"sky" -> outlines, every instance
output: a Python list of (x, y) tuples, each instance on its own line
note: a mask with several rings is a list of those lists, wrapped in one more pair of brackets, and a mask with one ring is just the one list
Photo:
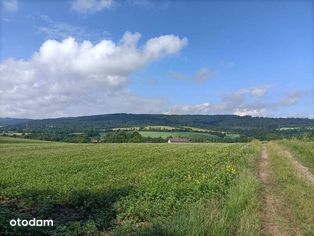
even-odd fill
[(0, 117), (31, 118), (47, 118), (116, 113), (183, 114), (228, 114), (270, 117), (305, 117), (314, 118), (314, 1), (308, 0), (212, 1), (198, 0), (194, 1), (182, 0), (58, 0), (0, 0)]

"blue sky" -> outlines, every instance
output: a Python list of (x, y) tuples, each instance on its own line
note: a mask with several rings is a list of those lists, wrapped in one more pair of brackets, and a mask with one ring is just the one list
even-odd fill
[(314, 2), (309, 0), (281, 1), (204, 1), (102, 0), (47, 1), (23, 0), (1, 0), (0, 97), (0, 116), (40, 118), (99, 114), (119, 112), (138, 113), (195, 114), (229, 114), (280, 117), (314, 117)]

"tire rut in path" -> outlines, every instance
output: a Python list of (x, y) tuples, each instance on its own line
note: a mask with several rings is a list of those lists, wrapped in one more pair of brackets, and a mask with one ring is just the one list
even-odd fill
[(306, 179), (314, 185), (314, 175), (310, 172), (308, 168), (304, 166), (296, 160), (292, 154), (288, 151), (287, 150), (283, 150), (284, 155), (287, 157), (300, 174), (306, 178)]
[(275, 220), (276, 213), (275, 206), (275, 199), (273, 194), (272, 193), (270, 183), (269, 163), (268, 158), (267, 148), (265, 144), (262, 144), (261, 157), (261, 158), (258, 164), (258, 176), (261, 181), (263, 185), (263, 192), (262, 215), (261, 217), (262, 221), (262, 226), (263, 234), (267, 236), (275, 236), (286, 235), (279, 231), (279, 227), (276, 225)]

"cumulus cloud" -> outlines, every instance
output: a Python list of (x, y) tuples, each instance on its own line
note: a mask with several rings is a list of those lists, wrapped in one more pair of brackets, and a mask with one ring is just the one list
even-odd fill
[(113, 0), (73, 0), (71, 3), (71, 8), (76, 11), (80, 13), (90, 12), (94, 12), (101, 11), (108, 8), (112, 7), (112, 6), (114, 2)]
[[(107, 109), (105, 104), (109, 104), (117, 100), (117, 93), (125, 99), (124, 103), (138, 98), (126, 90), (129, 75), (149, 63), (166, 56), (178, 53), (187, 43), (186, 37), (182, 39), (173, 35), (166, 35), (150, 39), (142, 46), (138, 47), (138, 42), (141, 36), (139, 33), (126, 32), (120, 41), (116, 43), (110, 40), (104, 40), (96, 44), (87, 41), (79, 42), (70, 37), (62, 41), (50, 40), (45, 41), (37, 52), (28, 60), (21, 60), (9, 59), (0, 64), (0, 110), (1, 116), (28, 117), (46, 117), (64, 115), (72, 115), (81, 114), (81, 110), (71, 113), (67, 113), (73, 106), (83, 109), (83, 105), (88, 101), (95, 101), (100, 97), (106, 95), (102, 101), (97, 113), (107, 113), (112, 111)], [(151, 102), (156, 105), (155, 99), (147, 100), (138, 97), (145, 104)], [(120, 103), (117, 107), (124, 105)]]
[(171, 72), (170, 75), (171, 78), (177, 80), (185, 80), (194, 81), (200, 83), (201, 83), (213, 78), (214, 74), (213, 71), (212, 71), (205, 67), (203, 67), (197, 71), (195, 75), (191, 76), (187, 76), (180, 73), (175, 72)]
[(17, 10), (18, 9), (18, 5), (17, 0), (1, 0), (0, 5), (1, 3), (1, 8), (6, 11), (13, 12)]

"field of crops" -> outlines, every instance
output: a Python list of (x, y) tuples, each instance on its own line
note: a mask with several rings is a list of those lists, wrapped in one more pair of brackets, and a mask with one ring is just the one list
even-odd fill
[[(28, 141), (1, 137), (0, 142), (0, 204), (0, 234), (23, 235), (27, 232), (37, 235), (47, 234), (66, 235), (92, 235), (108, 233), (112, 235), (127, 235), (131, 233), (142, 235), (248, 235), (258, 234), (260, 227), (258, 215), (259, 204), (258, 195), (258, 183), (255, 172), (256, 159), (258, 158), (260, 149), (258, 143), (238, 144), (90, 144), (74, 144)], [(8, 220), (19, 217), (26, 219), (35, 218), (54, 219), (54, 227), (20, 228), (9, 227)]]
[(174, 137), (183, 137), (197, 139), (197, 138), (202, 139), (204, 139), (216, 137), (217, 136), (208, 133), (192, 132), (188, 132), (170, 131), (165, 131), (167, 132), (159, 131), (140, 131), (139, 133), (144, 137), (151, 137), (156, 138), (160, 137), (163, 138), (167, 138), (171, 136)]

